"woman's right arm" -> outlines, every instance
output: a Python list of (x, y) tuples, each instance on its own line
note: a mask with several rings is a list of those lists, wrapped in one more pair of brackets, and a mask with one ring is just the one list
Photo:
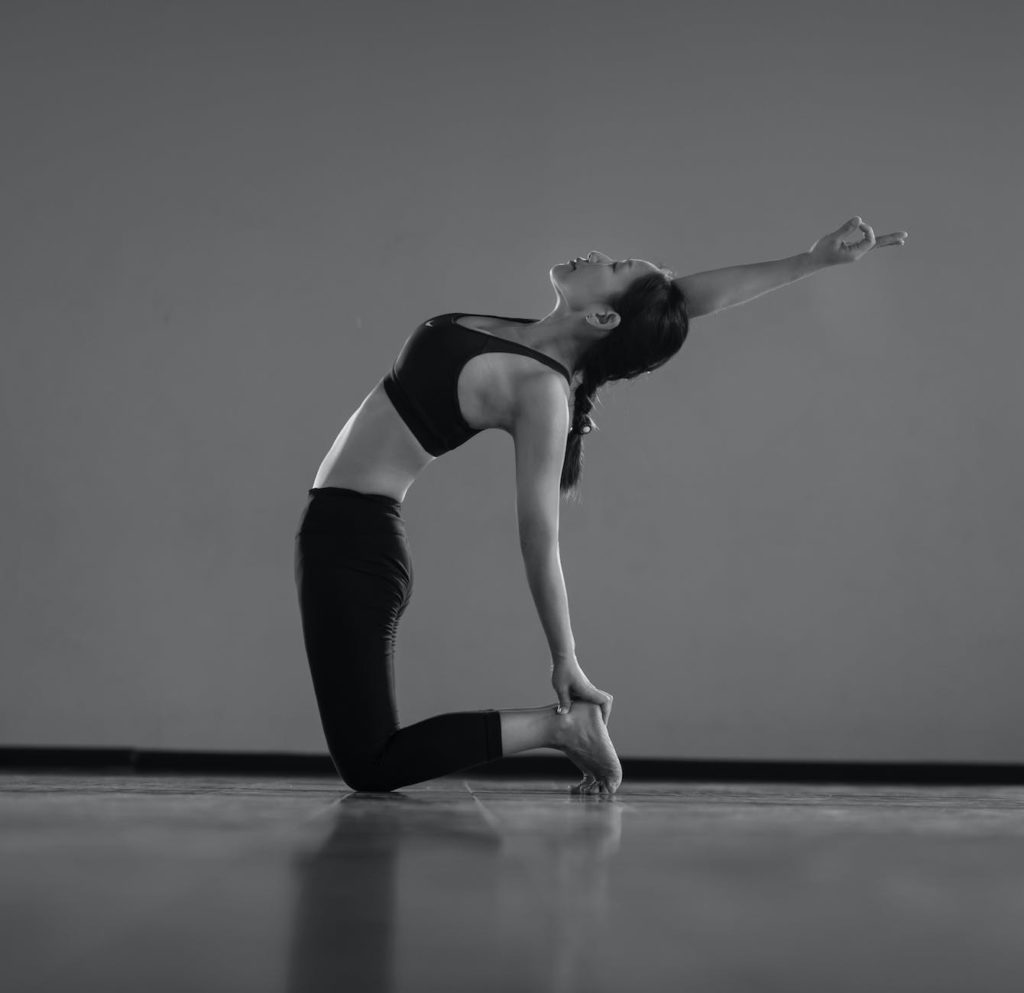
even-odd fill
[(530, 588), (549, 647), (552, 661), (552, 680), (561, 706), (568, 712), (573, 698), (599, 703), (605, 709), (606, 721), (611, 705), (611, 695), (594, 688), (578, 665), (558, 544), (560, 493), (559, 486), (569, 427), (568, 399), (558, 375), (541, 374), (526, 381), (520, 391), (513, 431), (516, 465), (516, 505), (520, 544)]
[(899, 231), (876, 237), (872, 227), (863, 222), (860, 216), (855, 216), (837, 229), (819, 239), (807, 251), (781, 259), (720, 268), (675, 278), (673, 282), (682, 290), (687, 302), (687, 312), (690, 318), (709, 315), (730, 307), (742, 304), (824, 269), (840, 264), (857, 261), (874, 248), (904, 245), (909, 232)]
[(575, 657), (575, 645), (569, 618), (568, 600), (560, 560), (558, 542), (560, 498), (559, 486), (569, 427), (569, 408), (566, 393), (557, 375), (544, 372), (525, 381), (520, 388), (512, 433), (515, 446), (516, 504), (519, 540), (530, 588), (549, 646), (553, 661)]
[(553, 665), (563, 662), (575, 661), (575, 643), (571, 628), (567, 596), (557, 540), (524, 538), (521, 531), (520, 542), (529, 586), (550, 650)]

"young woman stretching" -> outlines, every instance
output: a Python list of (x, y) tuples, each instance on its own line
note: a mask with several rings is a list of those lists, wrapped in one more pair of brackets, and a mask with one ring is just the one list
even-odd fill
[[(831, 265), (855, 261), (875, 247), (904, 244), (906, 231), (877, 238), (857, 216), (801, 253), (784, 259), (709, 271), (681, 278), (643, 259), (614, 260), (598, 252), (553, 267), (548, 275), (556, 293), (556, 307), (541, 320), (458, 313), (441, 314), (420, 324), (406, 341), (393, 366), (347, 421), (318, 470), (296, 536), (295, 567), (304, 641), (327, 745), (338, 773), (353, 790), (389, 791), (540, 746), (561, 750), (584, 774), (574, 793), (615, 793), (621, 781), (621, 767), (607, 730), (614, 697), (591, 683), (577, 660), (558, 548), (559, 496), (576, 490), (582, 467), (582, 438), (593, 426), (590, 414), (599, 386), (656, 370), (678, 352), (687, 337), (689, 321), (747, 301)], [(518, 529), (528, 582), (550, 650), (557, 706), (444, 713), (400, 728), (393, 685), (393, 657), (398, 622), (411, 597), (413, 569), (400, 507), (413, 481), (427, 464), (489, 427), (505, 430), (514, 440)]]

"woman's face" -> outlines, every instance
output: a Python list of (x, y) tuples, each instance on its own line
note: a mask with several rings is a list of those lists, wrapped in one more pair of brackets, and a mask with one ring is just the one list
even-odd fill
[(654, 272), (667, 272), (656, 264), (640, 259), (614, 260), (600, 252), (594, 251), (587, 256), (556, 265), (551, 269), (550, 277), (556, 291), (572, 309), (583, 309), (595, 302), (604, 303), (611, 296), (623, 290), (637, 277)]

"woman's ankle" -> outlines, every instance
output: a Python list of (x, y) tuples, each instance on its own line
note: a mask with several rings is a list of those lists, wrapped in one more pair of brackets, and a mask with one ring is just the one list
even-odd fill
[(503, 754), (507, 755), (538, 748), (548, 748), (560, 750), (557, 721), (560, 719), (552, 704), (533, 708), (524, 708), (500, 710)]

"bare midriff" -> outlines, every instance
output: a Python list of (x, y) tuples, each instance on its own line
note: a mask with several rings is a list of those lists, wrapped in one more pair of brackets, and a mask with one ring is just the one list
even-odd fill
[[(337, 487), (390, 496), (401, 502), (422, 469), (435, 459), (425, 450), (393, 405), (380, 380), (344, 425), (321, 464), (312, 485), (316, 487)], [(526, 377), (551, 372), (531, 357), (507, 352), (486, 352), (471, 358), (459, 373), (458, 392), (460, 411), (468, 424), (475, 429), (499, 428), (512, 434), (517, 386)], [(465, 316), (459, 322), (487, 332), (496, 324), (481, 316)], [(503, 330), (499, 336), (511, 339), (511, 335)]]
[(402, 419), (384, 390), (382, 382), (378, 382), (342, 428), (320, 466), (313, 483), (313, 487), (342, 487), (366, 493), (384, 494), (402, 501), (421, 470), (434, 459), (422, 446)]

